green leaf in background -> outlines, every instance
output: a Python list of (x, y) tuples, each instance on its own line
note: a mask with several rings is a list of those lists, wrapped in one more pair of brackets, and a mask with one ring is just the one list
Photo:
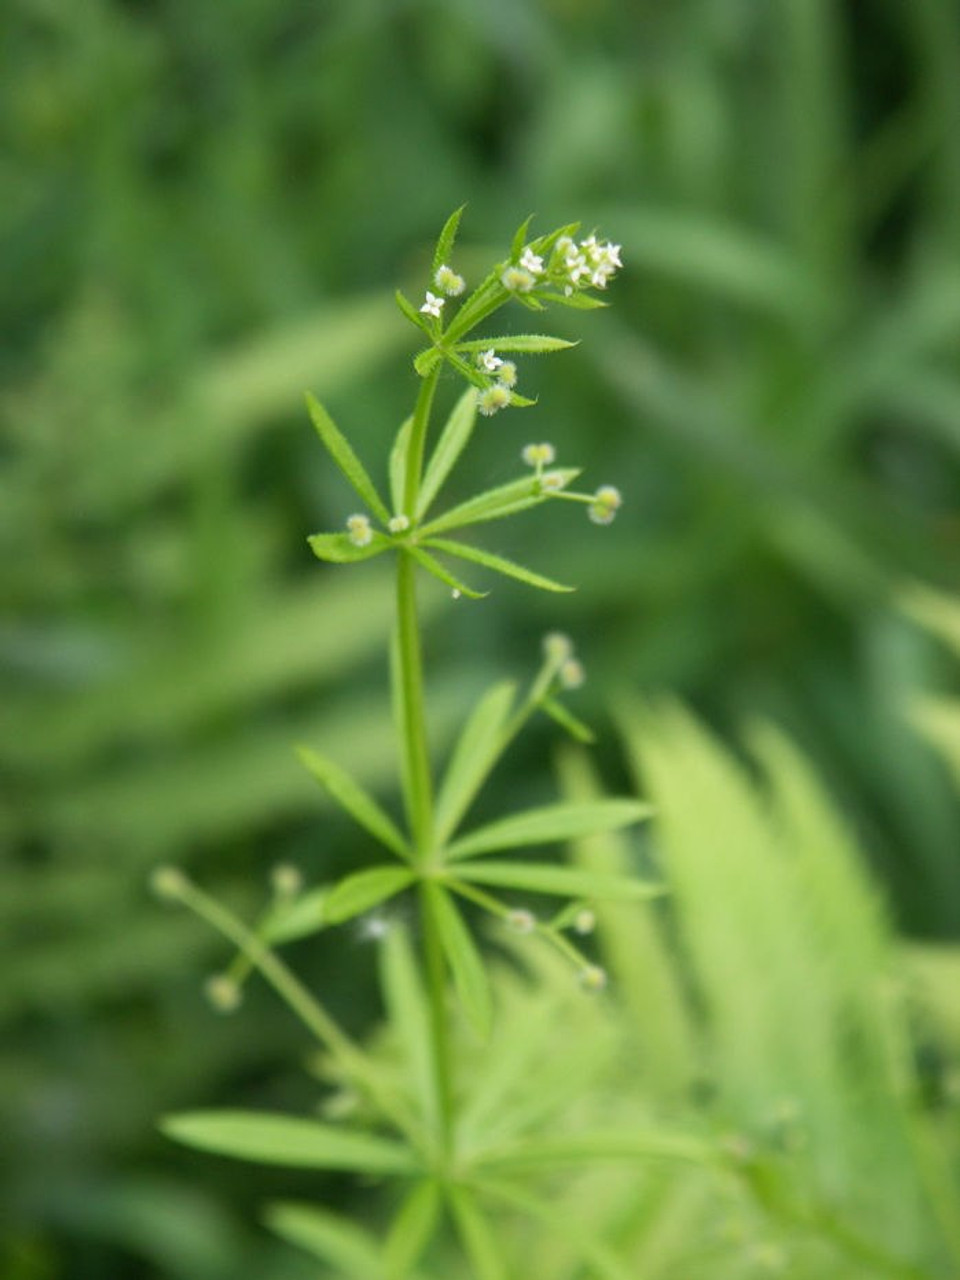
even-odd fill
[(445, 1190), (455, 1224), (465, 1253), (470, 1260), (476, 1280), (512, 1280), (504, 1256), (498, 1234), (481, 1209), (472, 1190), (462, 1185), (450, 1184)]
[(471, 387), (462, 394), (453, 408), (432, 453), (423, 478), (417, 505), (416, 514), (418, 520), (423, 518), (469, 440), (474, 428), (476, 417), (476, 391)]
[(406, 549), (409, 553), (423, 568), (453, 591), (470, 599), (481, 599), (490, 593), (477, 591), (468, 586), (452, 574), (438, 561), (420, 546), (411, 543)]
[(417, 1164), (409, 1150), (397, 1142), (303, 1118), (255, 1112), (222, 1110), (183, 1113), (166, 1117), (159, 1126), (166, 1135), (188, 1146), (229, 1157), (278, 1166), (346, 1170), (385, 1175), (415, 1172)]
[(465, 205), (462, 205), (452, 213), (444, 225), (438, 238), (433, 258), (431, 275), (435, 275), (441, 265), (449, 265), (449, 260), (455, 241), (457, 232)]
[(464, 726), (452, 754), (436, 798), (435, 813), (436, 839), (441, 843), (447, 840), (466, 812), (501, 753), (504, 732), (516, 694), (515, 682), (506, 681), (497, 684), (487, 691), (475, 706)]
[(430, 1012), (407, 930), (398, 922), (389, 929), (379, 950), (381, 966), (381, 988), (389, 1021), (402, 1046), (409, 1069), (415, 1095), (421, 1112), (430, 1124), (435, 1123), (437, 1107), (430, 1044)]
[(561, 593), (572, 592), (575, 588), (562, 584), (497, 555), (453, 540), (431, 538), (424, 544), (430, 547), (481, 565), (506, 576), (543, 590)]
[(365, 546), (357, 546), (347, 533), (317, 534), (308, 537), (307, 541), (314, 555), (319, 559), (334, 563), (351, 563), (367, 560), (393, 548), (393, 541), (377, 530), (373, 530), (370, 543)]
[(531, 335), (504, 335), (488, 338), (467, 341), (457, 344), (458, 352), (480, 352), (492, 349), (499, 351), (524, 354), (539, 354), (556, 352), (574, 347), (579, 344), (565, 339), (543, 335), (529, 334)]
[(468, 1020), (479, 1037), (484, 1041), (488, 1037), (492, 1020), (492, 1003), (488, 976), (484, 962), (469, 931), (456, 905), (446, 891), (438, 885), (428, 882), (426, 886), (428, 907), (432, 914), (460, 1003)]
[(522, 846), (553, 843), (630, 825), (648, 818), (653, 811), (650, 804), (628, 799), (610, 799), (582, 804), (561, 803), (528, 810), (485, 826), (453, 842), (448, 848), (448, 856), (452, 860), (474, 857), (479, 854)]
[(325, 918), (331, 924), (342, 923), (378, 905), (399, 893), (413, 882), (413, 873), (403, 868), (386, 865), (363, 870), (347, 876), (329, 891), (325, 906)]
[[(477, 523), (498, 519), (540, 504), (548, 498), (531, 476), (486, 491), (465, 501), (424, 525), (421, 530), (422, 537), (429, 538), (440, 532)], [(557, 473), (562, 479), (562, 488), (570, 484), (580, 473), (579, 469), (557, 469)]]
[(271, 943), (281, 944), (308, 936), (322, 929), (329, 923), (325, 910), (329, 889), (325, 886), (298, 895), (293, 901), (279, 905), (274, 910), (266, 926), (265, 937)]
[(478, 1165), (502, 1166), (518, 1168), (551, 1168), (559, 1165), (628, 1160), (668, 1159), (720, 1165), (720, 1151), (697, 1139), (663, 1129), (651, 1129), (645, 1132), (588, 1132), (530, 1137), (481, 1153), (476, 1157)]
[(376, 840), (401, 858), (409, 859), (410, 853), (407, 842), (392, 820), (377, 803), (353, 777), (333, 761), (308, 747), (302, 745), (296, 749), (299, 758), (306, 769), (344, 810)]
[(406, 1280), (414, 1266), (418, 1263), (432, 1239), (436, 1230), (441, 1210), (441, 1197), (437, 1182), (431, 1179), (419, 1183), (409, 1192), (394, 1218), (384, 1244), (384, 1259), (389, 1280)]
[(663, 895), (665, 886), (623, 876), (606, 875), (574, 867), (516, 861), (498, 862), (485, 860), (456, 868), (456, 877), (467, 882), (562, 896), (575, 896), (599, 900), (640, 901)]
[(351, 1280), (386, 1280), (379, 1243), (372, 1235), (345, 1217), (312, 1205), (289, 1202), (278, 1202), (269, 1206), (264, 1216), (265, 1224), (281, 1238), (303, 1249)]
[(368, 508), (385, 524), (389, 519), (390, 514), (367, 473), (345, 436), (341, 433), (324, 407), (309, 391), (306, 395), (308, 411), (320, 438), (342, 473)]

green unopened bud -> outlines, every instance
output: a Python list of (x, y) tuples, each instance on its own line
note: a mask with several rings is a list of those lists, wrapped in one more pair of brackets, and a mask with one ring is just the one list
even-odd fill
[(580, 981), (585, 990), (592, 992), (597, 992), (605, 988), (608, 980), (606, 971), (600, 966), (591, 964), (583, 967), (580, 972)]
[(517, 380), (517, 369), (515, 363), (511, 361), (502, 361), (497, 373), (497, 377), (500, 384), (508, 388), (515, 387)]
[(464, 278), (455, 272), (448, 265), (441, 265), (434, 274), (434, 283), (437, 288), (449, 296), (458, 296), (463, 293), (466, 286)]
[(509, 389), (497, 382), (480, 393), (477, 403), (477, 407), (480, 413), (486, 416), (491, 416), (508, 405), (511, 399)]
[(150, 888), (155, 895), (163, 900), (174, 901), (181, 899), (184, 893), (189, 887), (189, 880), (178, 868), (168, 865), (155, 868), (150, 877)]
[(212, 1007), (218, 1012), (225, 1014), (232, 1013), (238, 1009), (242, 1001), (242, 992), (239, 984), (226, 974), (216, 974), (208, 978), (205, 984), (205, 993)]
[(300, 892), (303, 886), (302, 876), (298, 868), (290, 864), (277, 864), (271, 871), (271, 883), (273, 890), (278, 898), (289, 899), (296, 897)]
[(563, 663), (559, 672), (560, 685), (566, 690), (572, 690), (581, 687), (585, 681), (585, 672), (581, 663), (575, 658), (570, 658)]
[(573, 643), (567, 635), (558, 631), (552, 631), (545, 635), (542, 642), (544, 655), (547, 660), (558, 665), (573, 657)]

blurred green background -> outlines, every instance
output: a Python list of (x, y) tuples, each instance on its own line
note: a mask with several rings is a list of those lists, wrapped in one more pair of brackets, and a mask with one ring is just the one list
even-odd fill
[[(591, 677), (575, 709), (611, 730), (599, 758), (612, 786), (626, 783), (607, 709), (618, 690), (671, 691), (689, 702), (725, 737), (759, 716), (774, 720), (808, 753), (859, 835), (905, 934), (945, 942), (960, 936), (960, 805), (943, 764), (905, 712), (921, 694), (957, 687), (956, 667), (900, 601), (918, 581), (946, 594), (960, 586), (960, 16), (954, 1), (664, 0), (231, 0), (7, 0), (0, 13), (0, 380), (0, 638), (2, 810), (0, 1141), (12, 1233), (0, 1266), (11, 1280), (103, 1277), (220, 1280), (241, 1256), (248, 1273), (286, 1280), (313, 1274), (250, 1224), (265, 1182), (168, 1148), (151, 1127), (158, 1111), (189, 1104), (302, 1101), (299, 1034), (268, 998), (253, 994), (243, 1019), (212, 1020), (200, 987), (223, 953), (199, 925), (159, 911), (144, 889), (152, 865), (178, 861), (241, 906), (255, 902), (272, 864), (294, 860), (315, 881), (351, 864), (350, 833), (292, 758), (293, 741), (328, 745), (371, 785), (389, 787), (393, 764), (383, 649), (392, 600), (379, 564), (348, 572), (312, 561), (305, 534), (341, 524), (354, 502), (315, 441), (301, 403), (305, 387), (322, 397), (374, 471), (412, 401), (414, 336), (390, 299), (394, 287), (420, 292), (432, 239), (453, 207), (468, 201), (457, 265), (474, 281), (531, 209), (541, 232), (577, 217), (623, 245), (624, 270), (608, 313), (551, 317), (551, 330), (583, 340), (577, 351), (521, 367), (521, 389), (541, 402), (490, 421), (472, 447), (475, 488), (512, 477), (524, 442), (548, 438), (591, 485), (615, 480), (627, 501), (611, 530), (596, 529), (563, 503), (486, 536), (484, 544), (582, 586), (574, 597), (539, 597), (505, 583), (476, 607), (425, 591), (436, 743), (490, 675), (530, 670), (545, 629), (574, 635)], [(356, 1028), (376, 1010), (367, 950), (324, 941), (297, 957)], [(549, 788), (551, 734), (543, 729), (498, 784), (505, 803)]]

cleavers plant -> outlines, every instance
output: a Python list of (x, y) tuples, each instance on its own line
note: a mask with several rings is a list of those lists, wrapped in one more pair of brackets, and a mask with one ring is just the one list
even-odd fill
[[(438, 239), (424, 303), (418, 309), (398, 292), (398, 305), (427, 342), (413, 363), (420, 381), (414, 411), (399, 429), (389, 457), (389, 505), (326, 409), (308, 395), (309, 414), (325, 447), (363, 505), (342, 531), (311, 536), (309, 545), (320, 560), (347, 564), (390, 553), (396, 567), (396, 615), (391, 657), (391, 685), (398, 738), (405, 823), (399, 824), (333, 760), (309, 747), (300, 747), (301, 761), (327, 792), (382, 849), (385, 857), (330, 886), (305, 891), (294, 868), (276, 869), (271, 901), (257, 924), (249, 927), (175, 868), (162, 867), (153, 875), (155, 891), (194, 910), (237, 947), (234, 962), (208, 984), (209, 997), (223, 1011), (237, 1006), (245, 977), (258, 970), (319, 1042), (335, 1077), (361, 1101), (355, 1124), (237, 1111), (194, 1112), (166, 1118), (164, 1132), (194, 1147), (248, 1160), (400, 1178), (408, 1184), (384, 1241), (380, 1272), (391, 1279), (429, 1275), (430, 1251), (450, 1225), (477, 1280), (494, 1280), (507, 1274), (483, 1193), (495, 1153), (502, 1173), (504, 1157), (458, 1129), (458, 1092), (453, 1045), (459, 1015), (479, 1047), (493, 1032), (494, 1011), (488, 965), (473, 922), (489, 914), (515, 933), (535, 934), (568, 958), (585, 990), (602, 989), (606, 975), (571, 938), (589, 929), (591, 900), (639, 900), (660, 891), (653, 883), (507, 854), (634, 824), (650, 812), (643, 802), (620, 798), (548, 804), (463, 831), (464, 818), (496, 764), (532, 715), (543, 711), (579, 741), (590, 741), (591, 733), (565, 706), (561, 696), (584, 678), (570, 641), (559, 632), (546, 636), (542, 665), (522, 697), (512, 682), (498, 683), (483, 696), (467, 718), (444, 771), (434, 775), (427, 739), (416, 582), (419, 569), (441, 580), (458, 598), (482, 596), (449, 569), (449, 560), (464, 560), (546, 591), (571, 590), (550, 578), (451, 535), (555, 500), (582, 503), (595, 523), (610, 524), (622, 500), (611, 484), (586, 494), (571, 489), (579, 470), (556, 466), (551, 444), (529, 444), (520, 453), (529, 472), (434, 515), (434, 503), (469, 442), (478, 417), (533, 403), (517, 392), (517, 366), (506, 356), (554, 353), (573, 344), (542, 334), (472, 337), (497, 310), (514, 301), (537, 313), (550, 304), (585, 309), (604, 305), (598, 297), (620, 265), (619, 247), (590, 236), (576, 242), (577, 223), (528, 241), (529, 220), (518, 229), (508, 257), (456, 306), (467, 285), (450, 265), (460, 210), (449, 218)], [(277, 946), (371, 912), (370, 928), (383, 933), (383, 987), (388, 1018), (404, 1024), (417, 1087), (406, 1090), (376, 1056), (349, 1037), (277, 954)], [(280, 1233), (316, 1250), (329, 1221), (302, 1207), (270, 1218)], [(432, 442), (431, 421), (438, 381), (447, 365), (469, 384)], [(412, 933), (377, 913), (388, 900), (406, 892), (417, 903)], [(510, 898), (517, 892), (561, 899), (560, 912), (540, 917)], [(604, 1154), (605, 1136), (592, 1134), (583, 1149)], [(630, 1136), (615, 1134), (608, 1139), (622, 1155)], [(523, 1141), (516, 1142), (512, 1158), (523, 1165)]]

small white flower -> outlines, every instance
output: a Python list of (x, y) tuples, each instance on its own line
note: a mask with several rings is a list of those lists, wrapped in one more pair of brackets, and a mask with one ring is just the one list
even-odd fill
[(553, 445), (545, 442), (540, 444), (531, 443), (525, 446), (522, 451), (522, 460), (529, 466), (537, 467), (551, 465), (555, 459), (555, 451)]
[(508, 405), (511, 399), (509, 390), (499, 382), (482, 391), (478, 398), (477, 407), (480, 413), (486, 416), (491, 416)]
[(524, 250), (519, 261), (519, 265), (526, 271), (535, 276), (542, 274), (544, 269), (544, 265), (543, 258), (535, 254), (529, 245)]
[(372, 542), (373, 533), (369, 518), (363, 514), (355, 514), (348, 517), (346, 524), (350, 541), (355, 547), (362, 548), (367, 546)]
[(424, 303), (420, 308), (420, 312), (439, 319), (445, 302), (445, 299), (432, 293), (429, 289), (426, 293), (426, 299)]
[(506, 918), (507, 923), (511, 929), (520, 934), (525, 935), (532, 933), (536, 927), (536, 918), (529, 910), (521, 909), (510, 910)]
[(582, 277), (591, 275), (591, 268), (584, 256), (581, 254), (572, 257), (568, 257), (565, 264), (568, 272), (570, 281), (573, 286), (577, 286)]
[(510, 265), (504, 270), (501, 276), (501, 282), (504, 288), (511, 292), (529, 292), (536, 286), (536, 278), (531, 272), (519, 266)]
[(575, 242), (570, 236), (563, 236), (557, 240), (555, 247), (555, 251), (558, 255), (566, 257), (571, 251), (575, 251)]
[(390, 931), (390, 921), (386, 916), (380, 913), (371, 913), (362, 918), (358, 923), (357, 932), (361, 941), (376, 942), (383, 940)]
[(410, 525), (409, 517), (404, 514), (400, 514), (392, 517), (388, 522), (388, 529), (390, 533), (395, 534), (401, 533), (407, 531)]
[(608, 242), (602, 246), (602, 253), (606, 263), (615, 268), (621, 268), (623, 264), (620, 257), (621, 245)]
[(503, 360), (495, 355), (495, 350), (492, 348), (488, 350), (478, 353), (476, 357), (476, 362), (479, 367), (486, 372), (490, 373), (494, 373), (503, 365)]
[(601, 253), (601, 248), (597, 241), (596, 236), (592, 234), (581, 242), (580, 247), (583, 252), (589, 261), (594, 262), (598, 260)]
[(441, 265), (434, 274), (434, 283), (436, 287), (449, 296), (458, 296), (463, 293), (466, 286), (464, 278), (455, 272), (447, 265)]
[(460, 599), (462, 594), (461, 590), (458, 588), (453, 588), (451, 591), (451, 598), (456, 601)]

